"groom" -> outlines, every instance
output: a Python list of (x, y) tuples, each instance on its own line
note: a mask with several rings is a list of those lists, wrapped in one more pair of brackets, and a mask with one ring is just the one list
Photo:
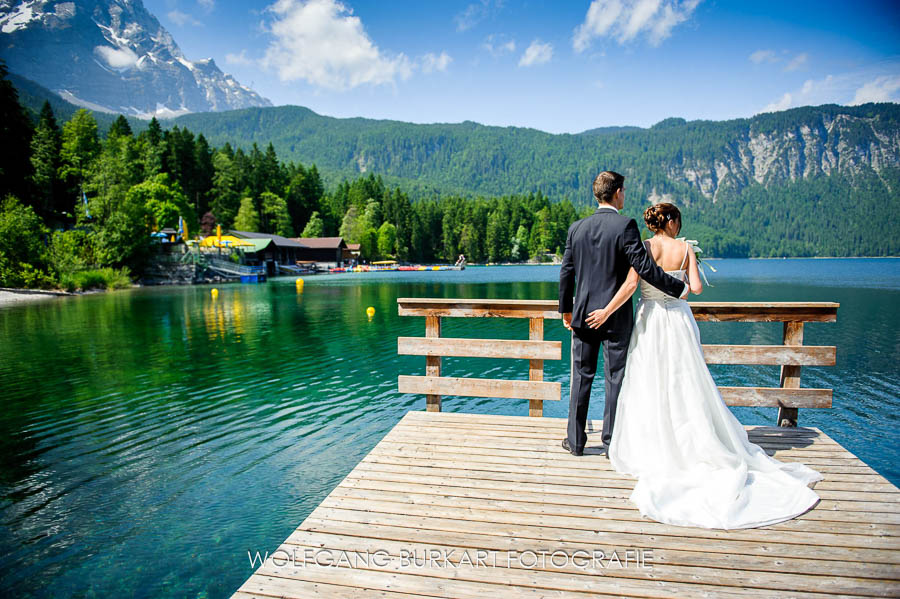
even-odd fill
[(599, 173), (593, 183), (593, 194), (599, 205), (593, 214), (572, 224), (568, 230), (566, 246), (560, 271), (559, 308), (564, 326), (572, 331), (572, 366), (567, 438), (561, 445), (573, 455), (581, 456), (587, 439), (585, 428), (592, 384), (596, 372), (599, 350), (603, 345), (606, 387), (601, 449), (605, 454), (611, 440), (618, 397), (625, 369), (627, 352), (634, 321), (631, 300), (624, 304), (597, 328), (589, 327), (597, 322), (596, 312), (607, 305), (624, 282), (630, 267), (634, 267), (640, 277), (667, 294), (677, 298), (686, 296), (688, 289), (685, 283), (665, 273), (653, 260), (644, 247), (635, 220), (618, 213), (624, 206), (625, 197), (624, 176), (611, 171)]

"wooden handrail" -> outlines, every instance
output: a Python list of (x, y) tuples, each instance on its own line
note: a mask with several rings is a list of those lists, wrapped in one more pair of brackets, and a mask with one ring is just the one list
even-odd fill
[[(452, 299), (443, 298), (398, 298), (398, 313), (402, 316), (422, 316), (426, 318), (426, 338), (399, 337), (398, 354), (426, 356), (426, 377), (400, 376), (397, 384), (401, 393), (426, 393), (428, 411), (441, 411), (441, 395), (464, 395), (529, 399), (529, 415), (542, 416), (542, 401), (560, 399), (560, 384), (543, 382), (543, 359), (560, 359), (560, 342), (543, 342), (543, 320), (560, 318), (555, 300)], [(704, 356), (708, 364), (781, 365), (781, 384), (776, 388), (740, 387), (718, 387), (726, 405), (779, 407), (778, 426), (796, 426), (799, 408), (829, 408), (832, 402), (832, 389), (800, 389), (800, 370), (803, 365), (830, 366), (835, 364), (836, 348), (831, 346), (802, 346), (804, 322), (836, 322), (839, 304), (832, 302), (691, 302), (690, 306), (697, 322), (783, 322), (783, 345), (703, 345)], [(441, 356), (529, 359), (529, 381), (512, 381), (440, 377)], [(489, 317), (529, 319), (529, 340), (453, 339), (440, 337), (442, 317)]]

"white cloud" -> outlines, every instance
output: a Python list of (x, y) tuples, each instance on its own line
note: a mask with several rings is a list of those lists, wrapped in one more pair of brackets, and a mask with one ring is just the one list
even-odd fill
[(138, 60), (138, 56), (130, 49), (126, 47), (115, 48), (107, 46), (98, 46), (93, 49), (109, 66), (115, 69), (127, 69), (133, 67)]
[(282, 81), (305, 80), (316, 86), (336, 90), (345, 90), (365, 84), (394, 84), (398, 78), (406, 80), (412, 73), (413, 64), (403, 53), (391, 56), (380, 50), (367, 35), (360, 19), (352, 15), (352, 10), (335, 0), (279, 0), (266, 9), (275, 15), (268, 29), (274, 36), (261, 62), (264, 67), (274, 69)]
[(761, 112), (771, 112), (801, 106), (815, 106), (825, 104), (855, 105), (870, 102), (900, 102), (900, 66), (900, 62), (892, 60), (865, 67), (853, 72), (827, 76), (821, 79), (808, 79), (797, 89), (788, 92), (766, 106)]
[(518, 64), (525, 67), (547, 63), (551, 60), (553, 53), (553, 46), (549, 43), (543, 43), (539, 40), (535, 39), (528, 47), (523, 54)]
[(462, 32), (472, 28), (503, 6), (503, 0), (479, 0), (481, 1), (470, 4), (460, 13), (453, 18), (457, 24), (457, 31)]
[(507, 53), (513, 53), (516, 49), (516, 45), (515, 41), (502, 34), (491, 34), (484, 41), (483, 46), (489, 53), (496, 57), (500, 56)]
[(422, 72), (427, 74), (436, 71), (445, 71), (450, 63), (453, 59), (445, 52), (441, 52), (440, 56), (433, 53), (428, 53), (423, 56), (421, 60), (421, 64)]
[(760, 111), (762, 113), (784, 111), (791, 107), (792, 103), (792, 96), (790, 93), (786, 93), (778, 100), (769, 104)]
[(808, 60), (808, 53), (801, 53), (796, 56), (788, 62), (784, 69), (784, 71), (788, 72), (798, 70), (802, 68), (806, 64)]
[(645, 32), (651, 45), (656, 46), (671, 35), (672, 30), (691, 16), (701, 0), (593, 0), (588, 9), (584, 22), (575, 29), (573, 37), (573, 49), (579, 53), (587, 49), (596, 38), (607, 36), (613, 37), (621, 44), (632, 41)]
[(167, 13), (168, 18), (173, 22), (180, 27), (183, 27), (186, 23), (195, 26), (202, 26), (202, 23), (190, 15), (186, 13), (176, 10), (174, 10)]
[(197, 0), (197, 2), (205, 11), (209, 12), (213, 10), (215, 6), (215, 0)]
[(250, 65), (254, 63), (253, 60), (246, 56), (246, 49), (242, 49), (239, 54), (230, 53), (226, 54), (225, 59), (226, 63), (232, 65)]
[(897, 93), (900, 88), (900, 76), (896, 75), (888, 75), (879, 77), (862, 85), (855, 93), (854, 97), (850, 104), (857, 105), (872, 102), (896, 102), (900, 101), (900, 94)]
[(779, 59), (775, 51), (767, 49), (765, 50), (761, 49), (754, 52), (749, 56), (749, 60), (755, 64), (759, 64), (764, 62), (769, 63), (777, 62)]

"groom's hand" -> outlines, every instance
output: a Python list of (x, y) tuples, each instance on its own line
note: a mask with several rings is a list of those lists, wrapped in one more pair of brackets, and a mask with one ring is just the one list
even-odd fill
[(609, 313), (604, 309), (598, 309), (589, 313), (585, 321), (590, 328), (597, 329), (609, 318)]
[(563, 313), (562, 316), (562, 322), (564, 327), (571, 331), (572, 330), (571, 323), (572, 318), (572, 314), (571, 312), (569, 313)]

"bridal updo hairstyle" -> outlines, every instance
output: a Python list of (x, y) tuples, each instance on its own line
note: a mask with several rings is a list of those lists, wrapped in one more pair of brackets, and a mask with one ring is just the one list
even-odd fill
[(681, 228), (681, 215), (679, 209), (674, 205), (670, 203), (659, 203), (650, 206), (644, 212), (643, 217), (648, 228), (654, 233), (658, 233), (664, 229), (669, 221), (677, 221), (679, 232)]

